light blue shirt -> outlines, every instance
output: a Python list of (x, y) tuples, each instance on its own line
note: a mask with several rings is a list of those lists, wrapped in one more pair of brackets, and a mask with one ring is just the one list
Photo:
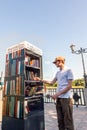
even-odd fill
[[(65, 88), (66, 88), (68, 84), (68, 80), (73, 80), (73, 74), (71, 70), (72, 69), (70, 69), (66, 67), (65, 66), (63, 70), (60, 70), (56, 73), (55, 78), (57, 81), (58, 85), (57, 86), (57, 90), (55, 91), (59, 92)], [(62, 98), (72, 98), (72, 89), (69, 90), (69, 91), (65, 93), (60, 95), (59, 97)]]

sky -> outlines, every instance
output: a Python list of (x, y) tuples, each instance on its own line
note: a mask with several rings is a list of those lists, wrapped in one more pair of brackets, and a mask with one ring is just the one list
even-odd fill
[[(70, 68), (71, 68), (74, 74), (74, 79), (82, 78), (83, 76), (83, 69), (81, 55), (73, 54), (71, 53), (70, 46), (72, 44), (77, 45), (75, 46), (76, 50), (80, 50), (80, 48), (87, 48), (87, 0), (0, 0), (0, 72), (5, 70), (5, 61), (6, 49), (11, 46), (21, 42), (26, 41), (42, 49), (43, 53), (42, 57), (43, 59), (43, 78), (48, 79), (52, 79), (58, 69), (52, 62), (57, 56), (64, 56), (66, 60), (66, 65)], [(87, 72), (87, 53), (84, 53), (84, 56), (85, 68)]]

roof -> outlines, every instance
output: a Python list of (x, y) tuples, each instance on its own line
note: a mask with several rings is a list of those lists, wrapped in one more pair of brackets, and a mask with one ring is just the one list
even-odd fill
[(42, 50), (34, 45), (26, 41), (23, 41), (23, 42), (16, 44), (8, 48), (7, 47), (6, 53), (12, 53), (25, 48), (36, 53), (37, 54), (42, 55)]

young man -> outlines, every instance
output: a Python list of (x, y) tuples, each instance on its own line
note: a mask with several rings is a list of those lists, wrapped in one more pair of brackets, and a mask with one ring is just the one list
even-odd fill
[(53, 62), (56, 66), (57, 68), (58, 66), (59, 70), (56, 74), (54, 79), (51, 81), (44, 80), (38, 79), (39, 80), (40, 80), (45, 83), (52, 84), (54, 84), (56, 82), (58, 83), (57, 87), (57, 91), (56, 92), (52, 97), (55, 101), (56, 98), (56, 108), (57, 112), (58, 124), (59, 130), (74, 130), (73, 119), (73, 108), (72, 95), (71, 91), (72, 87), (73, 74), (71, 70), (72, 69), (67, 68), (65, 65), (65, 58), (61, 56), (57, 56), (59, 57), (55, 58), (54, 62)]

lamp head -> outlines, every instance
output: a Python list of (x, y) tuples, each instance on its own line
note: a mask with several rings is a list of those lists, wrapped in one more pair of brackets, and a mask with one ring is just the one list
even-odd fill
[(75, 51), (75, 46), (76, 45), (72, 44), (70, 46), (72, 53)]

